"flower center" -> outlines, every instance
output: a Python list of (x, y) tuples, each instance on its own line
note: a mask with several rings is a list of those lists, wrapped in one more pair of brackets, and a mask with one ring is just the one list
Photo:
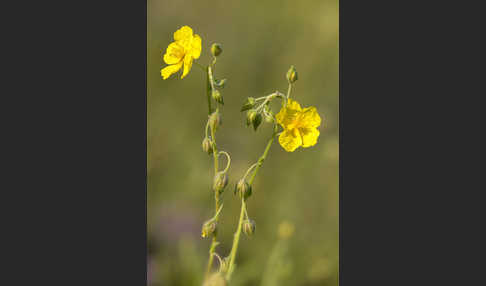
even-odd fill
[(184, 58), (185, 54), (184, 48), (178, 45), (178, 48), (171, 51), (171, 55), (177, 58), (182, 60)]

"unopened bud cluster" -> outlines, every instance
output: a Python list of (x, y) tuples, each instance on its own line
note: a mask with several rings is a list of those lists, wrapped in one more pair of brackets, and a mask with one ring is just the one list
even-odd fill
[[(240, 112), (247, 111), (246, 116), (246, 126), (252, 126), (255, 131), (256, 131), (263, 121), (270, 124), (274, 124), (275, 120), (274, 113), (270, 109), (269, 105), (271, 100), (277, 97), (282, 97), (282, 95), (277, 92), (267, 96), (256, 99), (252, 97), (248, 97), (246, 101), (242, 106)], [(257, 106), (257, 100), (261, 100), (264, 102)]]

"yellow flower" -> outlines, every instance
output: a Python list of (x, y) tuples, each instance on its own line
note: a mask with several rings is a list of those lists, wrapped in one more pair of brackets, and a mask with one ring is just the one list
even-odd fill
[(286, 107), (283, 107), (276, 116), (277, 121), (284, 129), (284, 130), (279, 137), (279, 144), (288, 152), (292, 152), (299, 147), (309, 147), (316, 144), (320, 133), (317, 129), (321, 122), (321, 119), (315, 107), (309, 107), (302, 109), (297, 101), (289, 99)]
[(193, 30), (188, 26), (183, 26), (174, 33), (174, 40), (167, 48), (166, 52), (163, 57), (165, 63), (169, 65), (161, 70), (161, 75), (164, 80), (181, 69), (184, 66), (181, 78), (184, 78), (191, 69), (193, 60), (199, 58), (201, 51), (201, 39), (199, 35), (193, 34)]

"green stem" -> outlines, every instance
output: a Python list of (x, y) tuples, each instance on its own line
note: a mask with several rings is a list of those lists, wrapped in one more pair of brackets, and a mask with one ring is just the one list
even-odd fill
[[(209, 256), (207, 268), (205, 276), (208, 277), (211, 271), (214, 258), (215, 249), (218, 244), (217, 237), (217, 232), (213, 233), (212, 240), (209, 252)], [(211, 79), (211, 68), (209, 65), (206, 69), (207, 79), (207, 87), (206, 91), (207, 91), (208, 109), (208, 113), (210, 116), (212, 112), (211, 101), (212, 86)], [(217, 148), (216, 143), (215, 131), (211, 127), (211, 138), (213, 142), (213, 150), (214, 172), (215, 176), (218, 171), (218, 152)], [(217, 213), (220, 207), (220, 203), (219, 192), (215, 192), (215, 213)], [(217, 223), (220, 216), (216, 216), (215, 222)]]
[(234, 270), (234, 262), (236, 255), (236, 254), (238, 247), (241, 231), (245, 213), (246, 211), (246, 204), (244, 199), (242, 199), (242, 201), (239, 220), (237, 230), (234, 236), (234, 238), (232, 248), (230, 254), (230, 260), (227, 274), (226, 275), (226, 280), (229, 281)]
[(210, 66), (206, 68), (207, 80), (207, 91), (208, 109), (208, 114), (210, 115), (212, 113), (211, 100), (211, 92), (212, 92), (210, 80), (209, 73)]
[(278, 125), (274, 125), (274, 131), (266, 146), (265, 150), (263, 154), (258, 160), (258, 165), (256, 166), (254, 171), (249, 181), (249, 184), (252, 185), (254, 179), (259, 169), (263, 163), (273, 142), (277, 134), (278, 129)]
[[(214, 232), (212, 238), (212, 242), (210, 247), (208, 263), (206, 273), (206, 277), (208, 276), (211, 271), (214, 258), (214, 252), (217, 245), (219, 244), (217, 240), (217, 232)], [(216, 143), (215, 131), (211, 128), (211, 137), (214, 143), (213, 146), (213, 151), (214, 169), (214, 173), (215, 175), (218, 171), (218, 152), (217, 148)], [(220, 203), (219, 192), (215, 192), (215, 213), (217, 213), (220, 207)], [(216, 224), (218, 221), (220, 216), (216, 216), (216, 220), (215, 218)]]
[(290, 82), (289, 84), (286, 97), (287, 97), (287, 101), (289, 99), (292, 86), (292, 85)]
[[(238, 225), (234, 238), (232, 248), (230, 254), (230, 259), (229, 264), (228, 271), (226, 275), (226, 281), (230, 281), (232, 274), (234, 270), (234, 263), (239, 243), (240, 236), (243, 222), (246, 212), (246, 203), (244, 199), (242, 199), (240, 214)], [(254, 179), (260, 167), (263, 163), (276, 136), (277, 135), (278, 127), (277, 125), (274, 125), (274, 130), (272, 136), (269, 140), (267, 144), (263, 154), (258, 160), (258, 162), (249, 181), (249, 184), (252, 185)]]

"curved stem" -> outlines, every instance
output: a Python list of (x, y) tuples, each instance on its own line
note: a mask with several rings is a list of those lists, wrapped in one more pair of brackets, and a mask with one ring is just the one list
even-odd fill
[(247, 179), (246, 178), (251, 170), (255, 168), (258, 164), (259, 163), (256, 163), (251, 166), (250, 167), (245, 174), (243, 178), (243, 179)]
[(227, 163), (226, 167), (223, 171), (224, 173), (227, 172), (228, 168), (229, 169), (231, 163), (231, 159), (228, 153), (224, 151), (220, 151), (219, 154), (223, 154), (226, 155), (227, 159)]

